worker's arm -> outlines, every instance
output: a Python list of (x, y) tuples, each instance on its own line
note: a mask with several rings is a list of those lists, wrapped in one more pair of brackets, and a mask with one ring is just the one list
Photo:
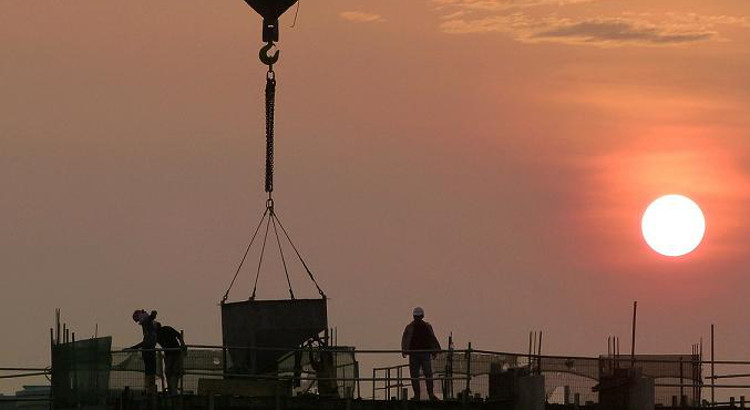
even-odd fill
[(320, 361), (315, 359), (314, 356), (312, 346), (308, 351), (308, 355), (309, 355), (308, 359), (311, 366), (316, 372), (320, 370), (322, 361), (322, 358)]
[(413, 328), (412, 324), (408, 324), (403, 332), (401, 345), (402, 355), (404, 357), (406, 357), (406, 351), (409, 350), (409, 346), (410, 346), (413, 333)]
[[(429, 330), (431, 341), (432, 349), (437, 351), (441, 350), (441, 347), (439, 342), (437, 338), (434, 333), (432, 326), (428, 323), (427, 322), (427, 326)], [(433, 356), (437, 354), (433, 353)]]
[(177, 332), (177, 336), (179, 343), (180, 347), (183, 351), (187, 350), (187, 347), (182, 334), (181, 332)]
[(143, 342), (141, 342), (129, 348), (127, 349), (129, 350), (133, 349), (131, 350), (141, 349), (143, 345)]

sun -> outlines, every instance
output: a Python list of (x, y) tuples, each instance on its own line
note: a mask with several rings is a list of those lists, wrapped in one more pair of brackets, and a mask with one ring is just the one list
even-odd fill
[(658, 253), (666, 256), (675, 257), (686, 255), (696, 249), (703, 239), (706, 227), (703, 213), (699, 206), (691, 199), (681, 195), (666, 195), (657, 199), (650, 204), (643, 215), (641, 227), (644, 239), (649, 246)]

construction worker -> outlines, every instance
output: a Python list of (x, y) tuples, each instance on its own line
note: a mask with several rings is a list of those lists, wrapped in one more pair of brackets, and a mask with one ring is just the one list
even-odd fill
[(403, 357), (409, 356), (409, 365), (411, 382), (414, 393), (414, 400), (421, 400), (421, 390), (419, 377), (421, 369), (425, 377), (428, 395), (430, 400), (438, 400), (434, 393), (434, 385), (431, 359), (436, 357), (437, 353), (441, 348), (439, 343), (430, 324), (424, 320), (424, 311), (420, 306), (413, 309), (413, 321), (407, 325), (403, 333), (401, 347)]
[(311, 342), (309, 346), (308, 357), (310, 364), (313, 369), (318, 380), (318, 392), (321, 398), (338, 399), (339, 395), (337, 377), (337, 370), (335, 364), (334, 352), (330, 351), (326, 343), (322, 341), (319, 337), (315, 336), (314, 341), (318, 343), (317, 349), (318, 358), (316, 358), (313, 352), (313, 346)]
[(165, 349), (164, 354), (164, 371), (167, 381), (167, 390), (170, 395), (174, 396), (178, 394), (178, 390), (179, 380), (183, 373), (183, 358), (187, 348), (181, 333), (169, 326), (163, 326), (158, 322), (154, 322), (157, 334), (157, 341), (161, 348)]
[(156, 353), (154, 349), (156, 348), (157, 336), (154, 321), (157, 315), (157, 311), (153, 311), (149, 314), (144, 310), (135, 310), (132, 316), (133, 320), (142, 327), (143, 336), (143, 340), (139, 343), (129, 349), (141, 349), (141, 352), (144, 364), (144, 378), (145, 392), (148, 396), (156, 394)]

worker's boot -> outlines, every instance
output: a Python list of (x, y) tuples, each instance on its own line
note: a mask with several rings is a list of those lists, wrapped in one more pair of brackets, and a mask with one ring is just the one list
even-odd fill
[(144, 379), (145, 387), (145, 393), (148, 395), (155, 395), (157, 391), (156, 390), (156, 376), (154, 375), (145, 375)]
[(179, 377), (177, 376), (167, 376), (167, 387), (169, 395), (174, 396), (178, 395), (179, 393), (178, 389), (179, 383)]
[(412, 386), (414, 393), (414, 394), (411, 400), (416, 401), (420, 401), (421, 399), (421, 390), (419, 385), (419, 381), (412, 381)]
[(428, 393), (429, 400), (432, 401), (439, 401), (439, 400), (434, 393), (433, 379), (428, 379), (426, 385)]

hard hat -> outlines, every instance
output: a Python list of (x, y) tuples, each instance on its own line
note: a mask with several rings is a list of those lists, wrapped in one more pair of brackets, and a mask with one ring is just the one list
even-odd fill
[(420, 307), (415, 307), (413, 311), (413, 316), (416, 317), (423, 317), (424, 315), (424, 310)]
[(137, 309), (133, 312), (132, 319), (136, 322), (138, 322), (140, 320), (143, 310), (139, 309)]

